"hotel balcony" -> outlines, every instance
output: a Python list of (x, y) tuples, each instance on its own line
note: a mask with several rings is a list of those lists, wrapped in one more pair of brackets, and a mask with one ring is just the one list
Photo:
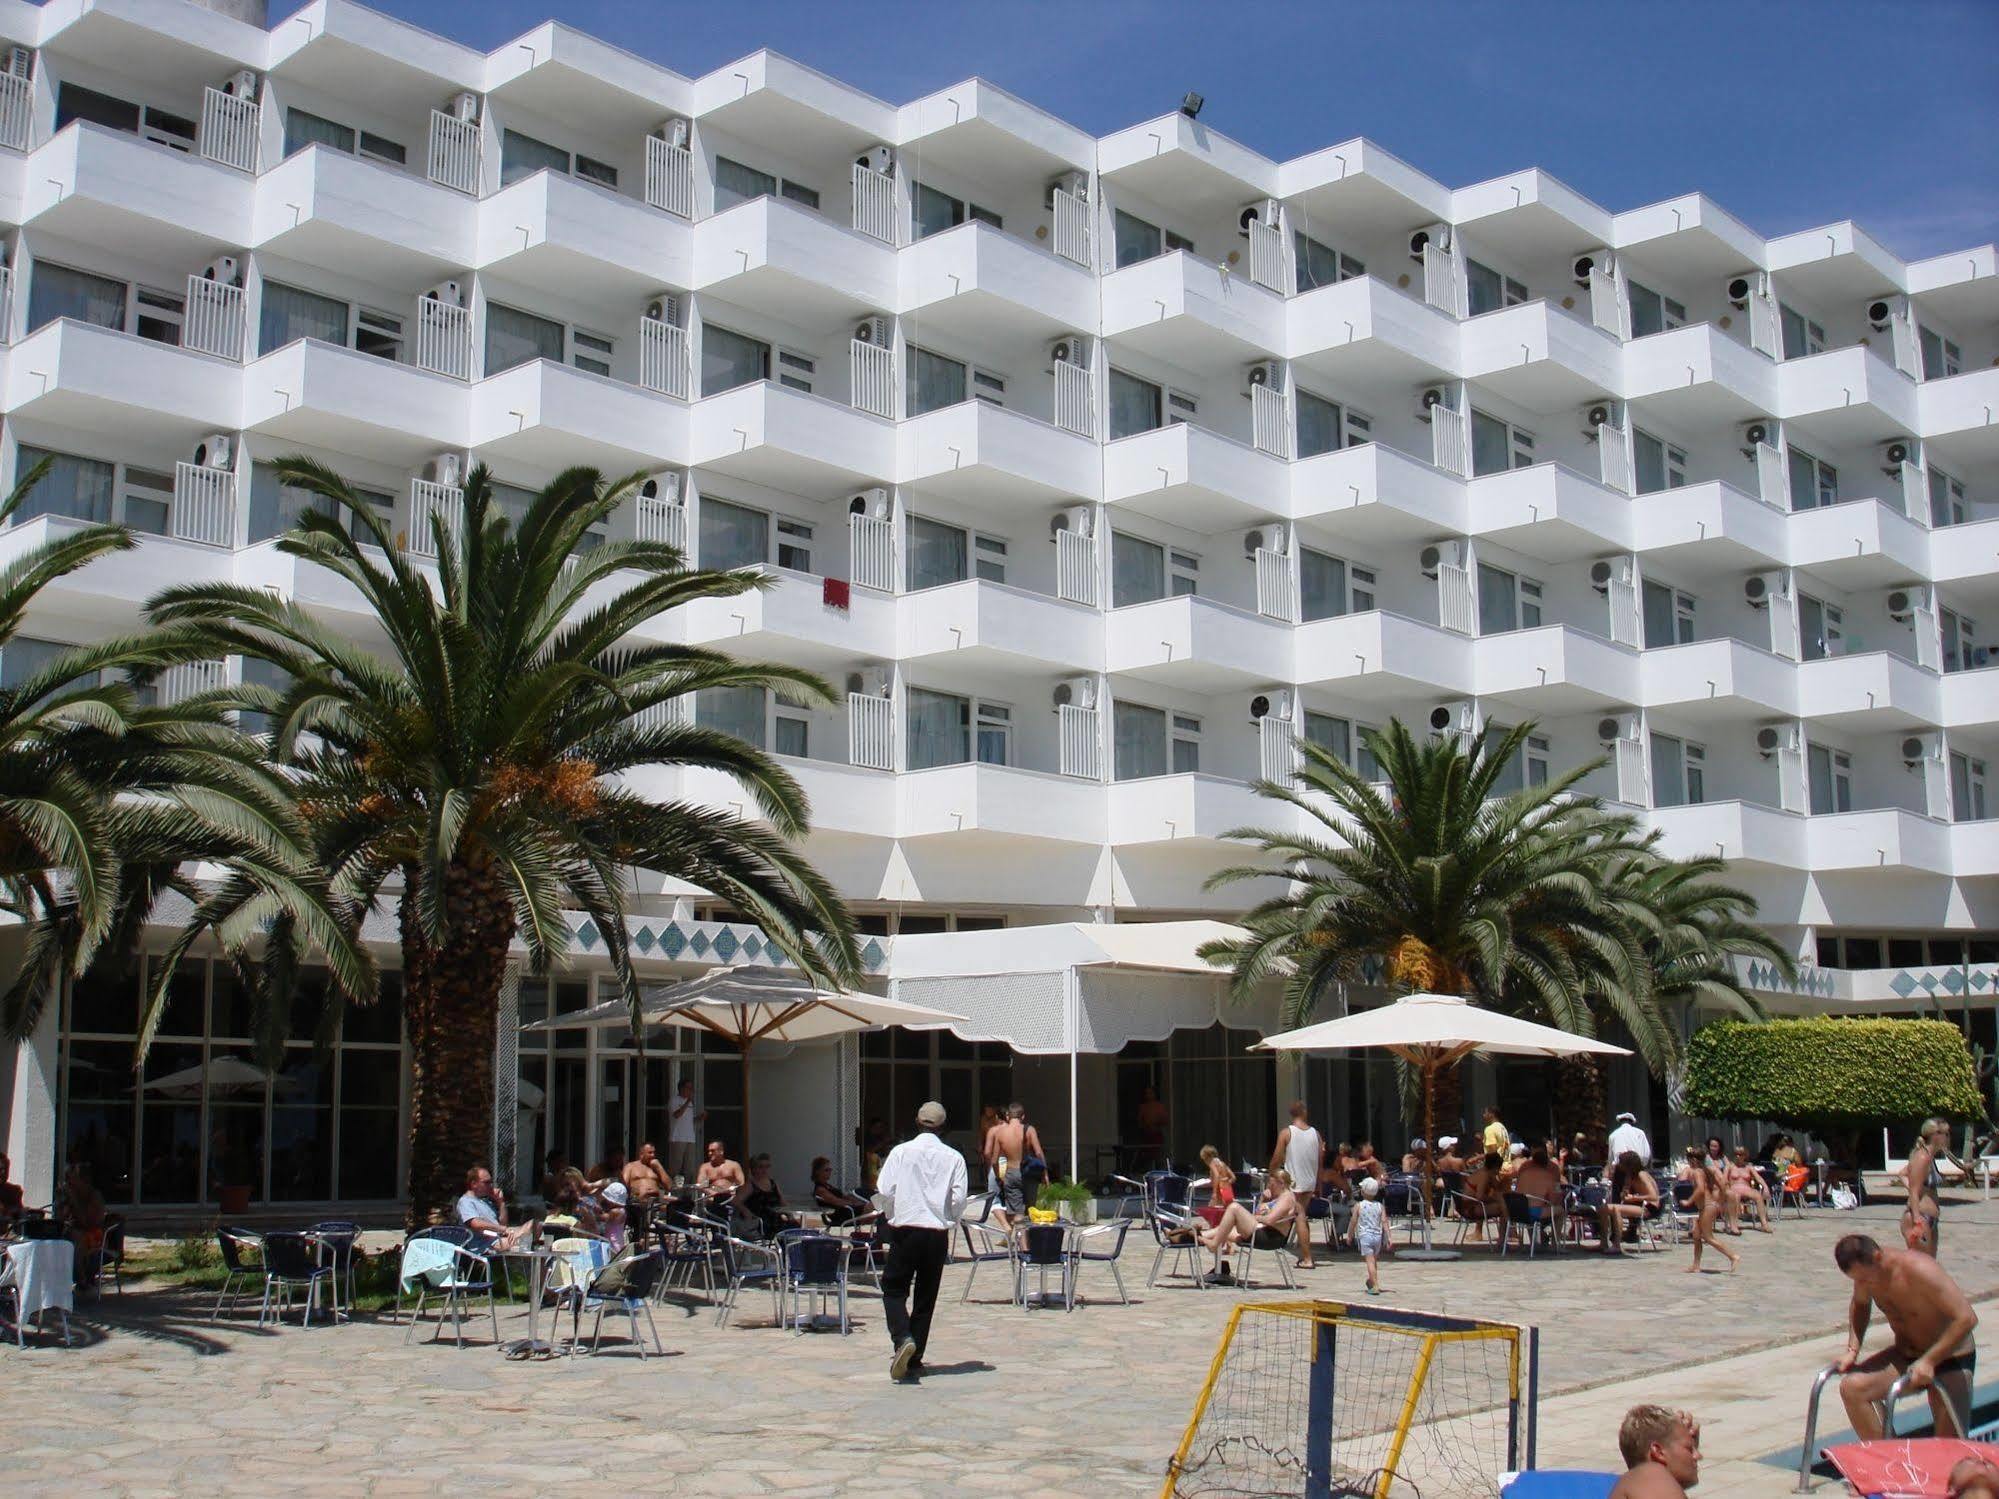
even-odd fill
[(1918, 574), (1939, 583), (1985, 582), (1999, 572), (1999, 516), (1966, 524), (1932, 529), (1929, 533), (1927, 565), (1918, 569)]
[(469, 445), (483, 457), (512, 461), (551, 473), (575, 464), (590, 464), (609, 476), (687, 462), (689, 414), (684, 404), (625, 382), (545, 359), (528, 361), (471, 384), (469, 400)]
[(205, 432), (237, 428), (242, 408), (244, 372), (241, 365), (94, 324), (63, 318), (44, 325), (0, 355), (6, 412), (14, 419), (33, 418), (80, 429), (117, 433), (122, 440), (191, 442)]
[(1931, 551), (1928, 527), (1910, 520), (1896, 501), (1867, 498), (1796, 512), (1788, 517), (1789, 543), (1787, 560), (1791, 566), (1805, 568), (1841, 588), (1857, 591), (1888, 587), (1925, 574)]
[(1459, 325), (1446, 313), (1374, 276), (1359, 276), (1304, 292), (1289, 300), (1289, 354), (1302, 372), (1366, 386), (1412, 387), (1457, 376), (1460, 357)]
[(1387, 545), (1420, 544), (1443, 534), (1464, 534), (1471, 526), (1466, 482), (1424, 460), (1379, 441), (1301, 459), (1290, 466), (1291, 494), (1289, 509), (1277, 508), (1272, 513), (1300, 518), (1322, 517), (1355, 540)]
[(1999, 366), (1968, 370), (1957, 375), (1922, 382), (1916, 389), (1917, 417), (1916, 431), (1924, 437), (1963, 433), (1967, 435), (1952, 446), (1987, 463), (1999, 458)]
[(1716, 855), (1730, 861), (1793, 872), (1805, 868), (1811, 818), (1754, 802), (1731, 800), (1653, 809), (1644, 814), (1648, 823), (1662, 834), (1661, 853), (1676, 860)]
[(1103, 466), (1099, 447), (1091, 439), (1065, 431), (1039, 418), (979, 400), (968, 400), (901, 421), (895, 429), (898, 483), (919, 485), (926, 492), (992, 505), (1040, 508), (1058, 500), (1096, 498), (1102, 483)]
[(827, 602), (827, 578), (783, 569), (765, 568), (767, 586), (727, 598), (697, 599), (640, 632), (690, 644), (720, 647), (744, 656), (766, 656), (805, 666), (830, 676), (858, 659), (882, 660), (896, 655), (896, 600), (884, 593), (848, 587), (845, 608)]
[(908, 245), (897, 255), (899, 287), (895, 305), (913, 327), (978, 347), (982, 343), (1013, 340), (1028, 332), (1051, 339), (1069, 331), (1095, 331), (1098, 315), (1095, 281), (1086, 269), (982, 222), (971, 221)]
[(895, 778), (898, 808), (896, 827), (902, 839), (917, 839), (978, 832), (1057, 842), (1101, 843), (1105, 840), (1106, 807), (1102, 783), (1039, 770), (979, 763), (966, 763), (899, 773)]
[(693, 226), (693, 290), (763, 311), (780, 320), (810, 328), (882, 311), (892, 306), (896, 293), (896, 252), (882, 242), (788, 199), (766, 196), (733, 205)]
[(1291, 682), (1294, 656), (1293, 627), (1287, 622), (1207, 598), (1184, 595), (1113, 609), (1106, 618), (1106, 669), (1113, 673), (1208, 694), (1261, 683)]
[(1607, 551), (1630, 551), (1633, 545), (1635, 504), (1632, 498), (1607, 488), (1590, 477), (1555, 463), (1543, 463), (1474, 478), (1464, 482), (1470, 533), (1536, 559), (1557, 563), (1600, 556)]
[(1855, 442), (1876, 440), (1900, 431), (1915, 431), (1919, 422), (1917, 385), (1870, 347), (1855, 345), (1785, 361), (1777, 366), (1775, 415), (1783, 419), (1811, 417), (1814, 430)]
[(281, 441), (375, 456), (412, 467), (442, 448), (469, 446), (468, 389), (462, 381), (350, 349), (302, 338), (249, 363), (243, 373), (242, 427)]
[(1568, 411), (1620, 386), (1624, 371), (1619, 341), (1589, 322), (1543, 300), (1492, 311), (1462, 322), (1459, 368), (1464, 378), (1477, 379), (1482, 387), (1533, 412)]
[(1649, 560), (1672, 562), (1676, 553), (1683, 553), (1686, 564), (1705, 570), (1739, 570), (1746, 573), (1784, 565), (1790, 554), (1789, 515), (1743, 490), (1718, 480), (1635, 497), (1631, 502), (1634, 548)]
[(1713, 723), (1775, 717), (1795, 717), (1799, 710), (1798, 665), (1768, 650), (1737, 639), (1723, 638), (1644, 650), (1637, 656), (1637, 675), (1640, 701), (1646, 708), (1669, 708)]
[(1556, 716), (1628, 705), (1636, 700), (1638, 651), (1564, 624), (1484, 636), (1474, 642), (1475, 677), (1480, 698), (1503, 702), (1535, 715)]
[(1475, 693), (1474, 642), (1470, 637), (1400, 614), (1378, 610), (1304, 623), (1295, 629), (1295, 682), (1331, 686), (1356, 703), (1397, 702), (1414, 696), (1469, 697)]
[(381, 285), (413, 288), (454, 275), (474, 263), (477, 204), (469, 197), (406, 171), (323, 146), (311, 146), (285, 159), (257, 178), (248, 244), (261, 251)]
[(76, 121), (30, 154), (23, 170), (19, 221), (37, 232), (80, 243), (113, 246), (133, 260), (195, 270), (216, 253), (250, 243), (254, 179), (243, 173), (123, 132)]
[[(687, 287), (694, 272), (693, 233), (685, 221), (610, 188), (545, 169), (518, 181), (476, 204), (476, 253), (465, 263), (559, 297), (587, 284), (595, 296), (624, 294), (636, 310), (644, 298), (665, 287)], [(421, 181), (417, 185), (465, 204), (463, 196)]]
[(1698, 428), (1739, 421), (1773, 410), (1777, 399), (1777, 366), (1766, 356), (1738, 342), (1712, 325), (1702, 322), (1625, 342), (1623, 393), (1629, 399), (1648, 399), (1648, 410), (1668, 422)]
[(1016, 669), (1026, 664), (1056, 673), (1098, 672), (1105, 666), (1100, 614), (1095, 609), (1018, 587), (980, 579), (971, 579), (905, 594), (894, 600), (896, 622), (893, 649), (870, 653), (905, 660), (946, 657), (968, 668), (991, 666)]
[(1193, 772), (1114, 782), (1109, 786), (1109, 842), (1119, 846), (1150, 845), (1186, 841), (1219, 843), (1227, 832), (1246, 827), (1277, 829), (1303, 825), (1295, 808), (1258, 796), (1247, 781)]
[(1253, 447), (1188, 423), (1174, 423), (1110, 442), (1102, 450), (1104, 500), (1139, 514), (1207, 534), (1290, 513), (1292, 481), (1289, 464)]
[(1898, 807), (1811, 816), (1806, 819), (1806, 857), (1801, 866), (1817, 873), (1876, 870), (1948, 876), (1953, 873), (1953, 830), (1950, 825)]
[(1999, 662), (1985, 667), (1946, 672), (1939, 683), (1941, 725), (1947, 729), (1990, 729), (1999, 726)]
[(1888, 651), (1879, 649), (1800, 663), (1797, 672), (1799, 716), (1858, 731), (1918, 729), (1941, 722), (1940, 679), (1938, 674)]
[(1238, 274), (1183, 251), (1175, 251), (1107, 273), (1101, 283), (1103, 336), (1135, 350), (1189, 370), (1222, 367), (1277, 355), (1288, 346), (1285, 299)]
[(690, 407), (688, 463), (798, 495), (838, 489), (850, 485), (887, 484), (895, 481), (896, 430), (894, 424), (832, 399), (761, 380), (701, 399)]

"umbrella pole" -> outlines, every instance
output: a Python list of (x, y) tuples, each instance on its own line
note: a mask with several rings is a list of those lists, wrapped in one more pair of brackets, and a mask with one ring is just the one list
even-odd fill
[(1413, 1261), (1452, 1261), (1462, 1257), (1458, 1250), (1433, 1247), (1430, 1209), (1434, 1163), (1434, 1087), (1436, 1072), (1442, 1060), (1426, 1049), (1421, 1065), (1424, 1101), (1424, 1123), (1426, 1148), (1423, 1164), (1422, 1226), (1423, 1244), (1421, 1249), (1406, 1251), (1400, 1257)]
[(751, 1115), (750, 1100), (750, 1061), (749, 1048), (746, 1043), (739, 1050), (741, 1078), (743, 1130), (744, 1134), (741, 1144), (742, 1158), (746, 1160), (750, 1158), (749, 1140)]

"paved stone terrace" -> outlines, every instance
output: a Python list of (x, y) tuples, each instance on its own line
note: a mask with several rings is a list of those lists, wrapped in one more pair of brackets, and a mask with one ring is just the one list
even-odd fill
[[(1143, 1289), (1151, 1242), (1133, 1237), (1126, 1260), (1133, 1305), (1118, 1306), (1106, 1273), (1093, 1266), (1075, 1313), (1010, 1309), (1000, 1274), (985, 1266), (975, 1290), (994, 1301), (959, 1306), (966, 1268), (949, 1270), (926, 1381), (899, 1388), (886, 1379), (887, 1342), (871, 1291), (855, 1298), (856, 1335), (793, 1335), (771, 1327), (767, 1296), (724, 1330), (697, 1304), (657, 1313), (670, 1356), (641, 1363), (622, 1345), (594, 1359), (509, 1364), (488, 1346), (403, 1345), (403, 1329), (367, 1318), (337, 1329), (257, 1331), (250, 1319), (211, 1325), (207, 1297), (138, 1288), (82, 1309), (79, 1347), (0, 1348), (0, 1440), (11, 1494), (315, 1493), (432, 1496), (443, 1486), (500, 1477), (528, 1492), (584, 1482), (592, 1492), (903, 1496), (1004, 1492), (1011, 1498), (1156, 1493), (1231, 1304), (1256, 1292)], [(1894, 1212), (1881, 1207), (1785, 1222), (1776, 1236), (1745, 1235), (1741, 1273), (1685, 1275), (1686, 1248), (1619, 1260), (1577, 1255), (1499, 1260), (1487, 1249), (1455, 1264), (1385, 1264), (1386, 1303), (1529, 1322), (1542, 1328), (1543, 1464), (1612, 1466), (1616, 1418), (1637, 1398), (1680, 1399), (1708, 1413), (1709, 1494), (1784, 1493), (1784, 1475), (1749, 1459), (1798, 1442), (1805, 1391), (1844, 1317), (1845, 1289), (1829, 1259), (1832, 1240), (1854, 1228), (1892, 1239)], [(1966, 1204), (1947, 1211), (1945, 1263), (1976, 1298), (1999, 1297), (1999, 1204)], [(1300, 1277), (1307, 1294), (1359, 1298), (1360, 1264), (1345, 1255)]]

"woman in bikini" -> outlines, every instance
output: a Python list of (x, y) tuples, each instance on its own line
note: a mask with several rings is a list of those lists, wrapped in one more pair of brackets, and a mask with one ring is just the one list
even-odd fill
[(1760, 1232), (1774, 1233), (1768, 1212), (1769, 1188), (1761, 1174), (1750, 1161), (1748, 1147), (1738, 1146), (1724, 1176), (1724, 1185), (1738, 1218), (1745, 1207), (1753, 1210)]
[(1288, 1172), (1279, 1169), (1271, 1172), (1269, 1178), (1270, 1199), (1261, 1210), (1253, 1214), (1239, 1201), (1230, 1204), (1214, 1227), (1198, 1234), (1198, 1242), (1214, 1255), (1215, 1268), (1208, 1279), (1217, 1283), (1225, 1283), (1233, 1278), (1223, 1264), (1223, 1255), (1238, 1242), (1250, 1242), (1258, 1249), (1274, 1251), (1283, 1249), (1290, 1241), (1294, 1222), (1302, 1217), (1301, 1202), (1294, 1191)]
[(1938, 1160), (1948, 1157), (1949, 1127), (1945, 1120), (1933, 1118), (1924, 1122), (1909, 1157), (1906, 1168), (1907, 1204), (1901, 1223), (1905, 1244), (1934, 1258), (1938, 1255), (1940, 1228), (1940, 1191), (1943, 1182)]
[(1660, 1205), (1659, 1187), (1635, 1152), (1627, 1151), (1620, 1156), (1612, 1173), (1608, 1196), (1600, 1211), (1600, 1233), (1605, 1254), (1621, 1254), (1625, 1230), (1657, 1212)]
[(1725, 1188), (1702, 1146), (1690, 1145), (1687, 1149), (1687, 1159), (1690, 1169), (1686, 1177), (1693, 1189), (1687, 1206), (1697, 1215), (1692, 1234), (1693, 1260), (1686, 1273), (1699, 1273), (1704, 1245), (1712, 1247), (1729, 1261), (1731, 1274), (1739, 1265), (1739, 1256), (1720, 1243), (1715, 1231), (1716, 1218), (1725, 1195)]

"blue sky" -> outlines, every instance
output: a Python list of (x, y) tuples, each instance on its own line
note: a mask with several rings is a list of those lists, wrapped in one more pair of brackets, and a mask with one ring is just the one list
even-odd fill
[[(1362, 134), (1453, 187), (1538, 164), (1613, 211), (1700, 189), (1766, 235), (1852, 218), (1909, 259), (1999, 240), (1999, 4), (1992, 0), (1807, 0), (1758, 6), (1692, 0), (1555, 5), (1483, 3), (1200, 5), (1173, 0), (1011, 0), (1007, 3), (619, 3), (552, 0), (373, 0), (381, 10), (488, 49), (552, 15), (691, 76), (766, 45), (898, 104), (976, 73), (1098, 135), (1165, 112), (1191, 87), (1208, 98), (1203, 123), (1279, 159)], [(1250, 16), (1271, 15), (1278, 44), (1256, 41)], [(274, 18), (297, 5), (272, 0)]]

